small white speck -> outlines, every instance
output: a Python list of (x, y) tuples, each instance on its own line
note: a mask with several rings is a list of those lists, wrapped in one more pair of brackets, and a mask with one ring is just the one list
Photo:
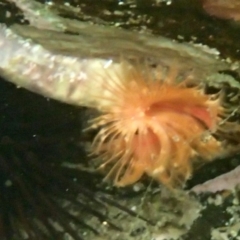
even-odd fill
[(173, 141), (178, 142), (180, 141), (180, 139), (178, 135), (175, 135), (172, 137)]
[(113, 61), (112, 60), (108, 60), (104, 65), (105, 70), (107, 68), (111, 65)]
[(136, 211), (138, 209), (136, 208), (138, 207), (135, 206), (131, 207), (132, 212), (133, 211)]

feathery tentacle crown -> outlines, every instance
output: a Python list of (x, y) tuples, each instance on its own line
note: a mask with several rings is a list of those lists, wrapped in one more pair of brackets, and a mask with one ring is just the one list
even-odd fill
[(176, 81), (178, 73), (177, 69), (169, 70), (167, 74), (154, 74), (146, 68), (135, 67), (126, 63), (122, 63), (121, 67), (116, 72), (109, 74), (109, 79), (105, 79), (103, 88), (104, 90), (99, 98), (100, 110), (102, 113), (99, 117), (91, 121), (91, 128), (101, 128), (92, 143), (91, 152), (99, 158), (102, 162), (100, 168), (107, 168), (108, 170), (105, 180), (112, 179), (115, 186), (124, 186), (135, 183), (145, 174), (169, 186), (174, 186), (183, 182), (191, 176), (193, 160), (199, 157), (206, 160), (211, 160), (218, 155), (221, 143), (211, 134), (216, 131), (223, 110), (218, 96), (205, 94), (203, 89), (198, 86), (190, 86), (187, 78), (180, 82)]

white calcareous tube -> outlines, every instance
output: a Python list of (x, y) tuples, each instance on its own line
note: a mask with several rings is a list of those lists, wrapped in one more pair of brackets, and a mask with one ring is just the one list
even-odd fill
[[(126, 31), (109, 27), (98, 26), (80, 22), (76, 25), (76, 22), (68, 22), (77, 27), (77, 34), (69, 34), (60, 32), (53, 30), (40, 30), (31, 26), (15, 25), (9, 29), (4, 25), (0, 25), (0, 73), (5, 79), (29, 90), (50, 98), (70, 104), (97, 108), (101, 109), (101, 101), (99, 101), (99, 96), (104, 93), (105, 87), (114, 77), (124, 76), (124, 70), (127, 66), (131, 67), (137, 64), (140, 70), (142, 64), (150, 71), (162, 73), (175, 65), (178, 69), (180, 79), (190, 75), (197, 84), (205, 81), (221, 70), (231, 69), (230, 64), (222, 61), (205, 49), (187, 44), (182, 44), (174, 42), (170, 39)], [(215, 82), (219, 83), (218, 75)]]
[(92, 91), (97, 88), (101, 81), (105, 80), (107, 76), (104, 77), (104, 73), (109, 74), (112, 68), (117, 68), (117, 64), (113, 65), (109, 60), (94, 58), (89, 59), (66, 56), (59, 54), (54, 54), (49, 51), (44, 49), (41, 45), (33, 43), (31, 40), (26, 40), (18, 36), (4, 26), (1, 26), (0, 31), (0, 50), (1, 54), (0, 63), (0, 72), (5, 78), (19, 86), (48, 97), (71, 104), (78, 105), (82, 105), (91, 107), (95, 103), (87, 96), (92, 95)]

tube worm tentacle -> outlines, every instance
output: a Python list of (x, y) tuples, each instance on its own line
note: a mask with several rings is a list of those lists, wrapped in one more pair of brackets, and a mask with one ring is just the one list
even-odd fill
[[(122, 66), (112, 77), (112, 81), (106, 81), (104, 89), (99, 96), (99, 101), (100, 108), (102, 115), (92, 121), (91, 128), (101, 128), (92, 145), (92, 152), (97, 155), (103, 162), (99, 168), (108, 168), (109, 171), (105, 179), (113, 179), (115, 186), (125, 186), (133, 183), (137, 181), (145, 174), (146, 174), (163, 183), (172, 186), (181, 183), (191, 176), (194, 159), (200, 158), (209, 161), (215, 158), (221, 154), (221, 143), (212, 135), (216, 132), (221, 119), (221, 115), (224, 111), (220, 99), (210, 94), (205, 94), (203, 90), (197, 86), (192, 86), (188, 77), (180, 83), (176, 82), (176, 74), (168, 74), (170, 75), (158, 74), (154, 75), (145, 68), (141, 66), (133, 66), (123, 61)], [(98, 96), (94, 95), (97, 100)]]

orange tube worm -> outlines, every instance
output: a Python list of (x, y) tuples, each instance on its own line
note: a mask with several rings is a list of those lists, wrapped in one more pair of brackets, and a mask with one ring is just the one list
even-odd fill
[(194, 161), (200, 158), (206, 161), (212, 160), (222, 153), (221, 144), (213, 135), (217, 130), (218, 126), (222, 120), (224, 110), (221, 104), (221, 98), (217, 95), (209, 95), (205, 94), (203, 88), (199, 86), (193, 86), (190, 77), (178, 82), (178, 70), (173, 68), (167, 73), (160, 73), (152, 74), (148, 68), (132, 66), (123, 62), (120, 69), (108, 77), (112, 80), (108, 81), (104, 84), (104, 91), (99, 95), (93, 96), (103, 103), (100, 109), (102, 113), (99, 117), (93, 120), (91, 127), (100, 129), (92, 145), (92, 153), (98, 157), (102, 163), (99, 168), (106, 168), (108, 172), (105, 179), (112, 179), (116, 186), (124, 186), (135, 183), (145, 174), (169, 186), (175, 186), (180, 184), (186, 180), (191, 176)]

